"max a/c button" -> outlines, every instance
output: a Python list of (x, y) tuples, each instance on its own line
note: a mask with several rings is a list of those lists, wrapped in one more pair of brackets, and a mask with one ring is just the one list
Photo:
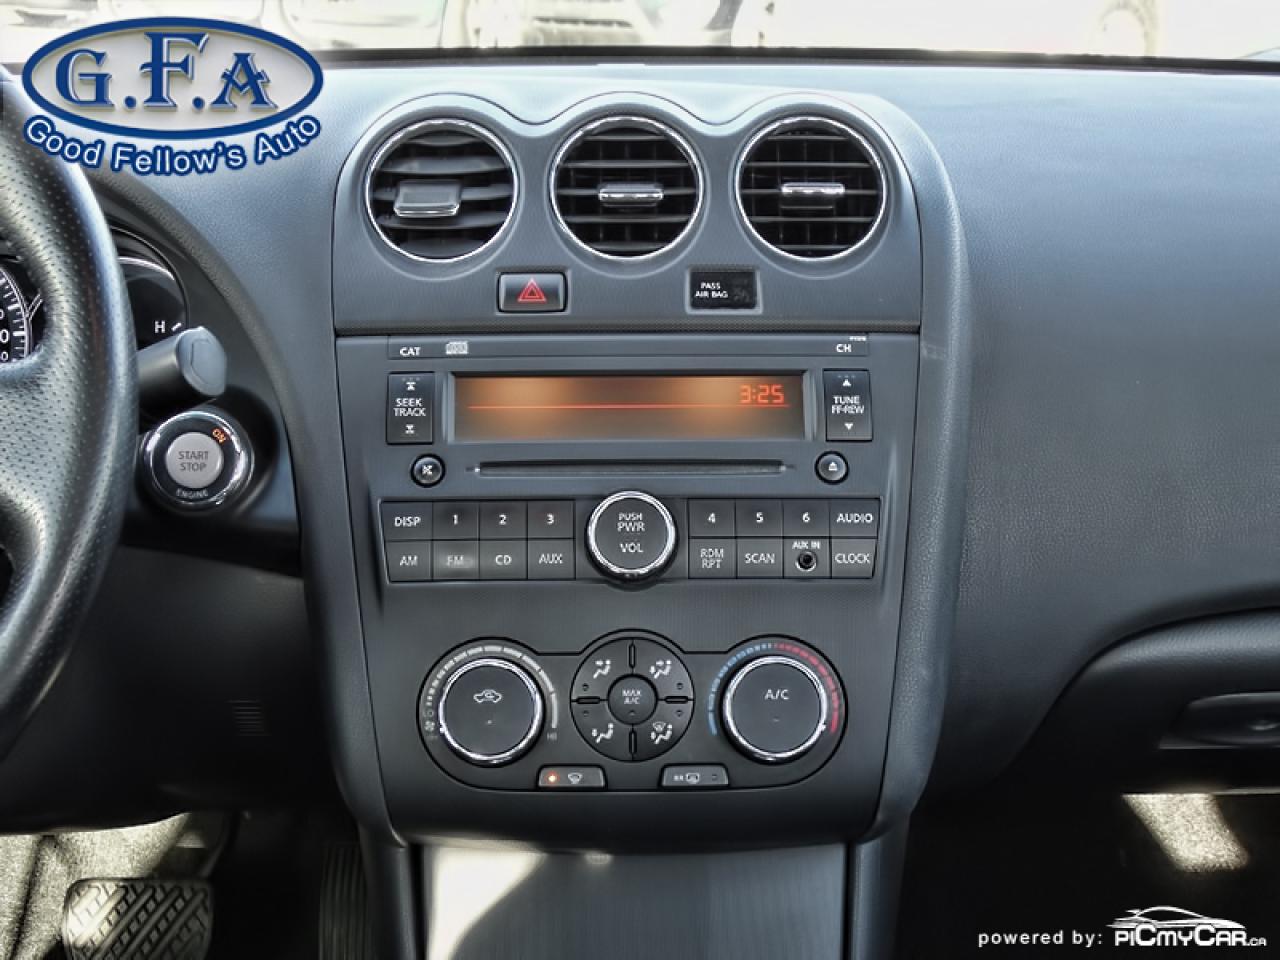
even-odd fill
[(506, 313), (531, 313), (560, 312), (565, 309), (566, 295), (566, 282), (564, 274), (554, 273), (500, 274), (498, 286), (498, 311)]

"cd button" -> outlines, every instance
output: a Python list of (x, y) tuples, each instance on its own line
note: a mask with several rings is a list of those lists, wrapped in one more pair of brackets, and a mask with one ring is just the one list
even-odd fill
[(479, 552), (479, 566), (480, 578), (484, 580), (526, 580), (526, 542), (522, 540), (480, 541)]

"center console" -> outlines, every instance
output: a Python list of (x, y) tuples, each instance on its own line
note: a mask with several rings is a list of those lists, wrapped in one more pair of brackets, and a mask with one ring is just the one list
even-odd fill
[(819, 839), (865, 830), (875, 809), (886, 748), (902, 598), (918, 355), (915, 335), (850, 331), (829, 334), (731, 335), (354, 336), (337, 343), (344, 436), (367, 660), (381, 767), (392, 822), (409, 837), (473, 832), (545, 841), (653, 842), (654, 816), (665, 824), (661, 842), (741, 840), (747, 823), (763, 839)]

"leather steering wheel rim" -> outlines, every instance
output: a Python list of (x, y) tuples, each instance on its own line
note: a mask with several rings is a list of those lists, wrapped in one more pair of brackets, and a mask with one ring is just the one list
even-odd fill
[(108, 225), (82, 171), (25, 142), (21, 130), (35, 109), (14, 78), (0, 66), (0, 234), (23, 260), (23, 269), (44, 295), (45, 329), (41, 343), (24, 359), (0, 365), (0, 545), (12, 566), (12, 578), (0, 604), (0, 759), (6, 756), (64, 664), (118, 537), (129, 492), (137, 433), (135, 337), (126, 293)]

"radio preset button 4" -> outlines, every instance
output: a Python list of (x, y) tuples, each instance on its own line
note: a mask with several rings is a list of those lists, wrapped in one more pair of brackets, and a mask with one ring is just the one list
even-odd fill
[(612, 495), (600, 503), (593, 512), (587, 526), (587, 546), (594, 562), (606, 575), (623, 580), (636, 580), (658, 573), (666, 566), (674, 551), (676, 540), (676, 529), (671, 514), (663, 504), (650, 495), (633, 490)]

